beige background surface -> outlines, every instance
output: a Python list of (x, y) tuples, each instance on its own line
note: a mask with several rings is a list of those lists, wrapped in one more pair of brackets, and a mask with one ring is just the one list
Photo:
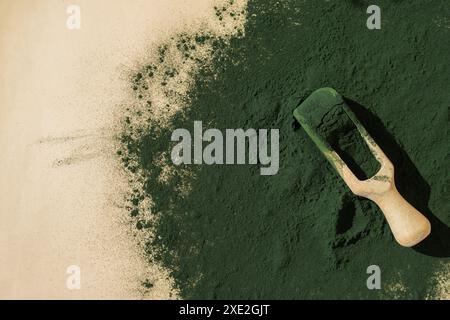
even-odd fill
[[(113, 0), (0, 0), (0, 288), (0, 298), (169, 298), (170, 285), (161, 272), (146, 263), (131, 235), (131, 227), (126, 220), (126, 211), (121, 204), (121, 186), (125, 187), (126, 182), (114, 158), (113, 129), (119, 106), (127, 91), (125, 74), (140, 57), (144, 56), (149, 46), (169, 32), (211, 14), (212, 0)], [(71, 31), (66, 28), (66, 9), (69, 4), (78, 4), (81, 9), (81, 30)], [(81, 290), (67, 290), (66, 285), (66, 268), (70, 265), (79, 265), (81, 269)], [(146, 278), (155, 279), (155, 288), (144, 293), (140, 282)]]

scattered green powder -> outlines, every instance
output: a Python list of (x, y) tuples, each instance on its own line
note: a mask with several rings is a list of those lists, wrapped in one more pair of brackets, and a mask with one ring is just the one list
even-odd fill
[[(151, 227), (155, 236), (149, 239), (147, 246), (151, 257), (169, 269), (182, 297), (233, 299), (264, 298), (395, 298), (412, 299), (438, 296), (432, 278), (450, 257), (450, 167), (450, 141), (448, 111), (450, 104), (450, 29), (434, 22), (450, 15), (448, 0), (377, 1), (382, 10), (382, 29), (371, 31), (366, 28), (366, 1), (284, 0), (277, 1), (257, 0), (248, 2), (245, 36), (236, 37), (228, 43), (205, 34), (196, 35), (200, 46), (204, 40), (213, 47), (214, 57), (211, 67), (201, 68), (189, 93), (189, 106), (185, 111), (176, 113), (168, 127), (148, 123), (149, 130), (138, 135), (132, 121), (124, 132), (122, 160), (129, 170), (141, 170), (144, 187), (132, 194), (130, 210), (148, 198), (152, 199), (151, 212), (157, 217)], [(295, 125), (292, 118), (292, 110), (316, 88), (331, 86), (346, 97), (359, 103), (349, 102), (360, 120), (395, 164), (397, 185), (401, 193), (432, 221), (432, 235), (417, 248), (407, 249), (396, 244), (380, 210), (370, 201), (354, 196), (301, 128)], [(213, 128), (280, 128), (280, 172), (274, 176), (260, 176), (258, 166), (244, 165), (183, 166), (174, 168), (169, 180), (163, 181), (159, 178), (164, 168), (158, 165), (161, 158), (170, 163), (171, 133), (174, 128), (191, 128), (196, 119)], [(368, 290), (366, 268), (374, 264), (381, 268), (382, 290)], [(348, 128), (341, 139), (334, 142), (344, 152), (361, 154), (350, 142), (355, 132)], [(161, 51), (160, 64), (139, 72), (147, 79), (164, 66), (165, 56)], [(147, 212), (129, 210), (140, 220)], [(180, 185), (188, 183), (188, 193), (180, 192)], [(227, 13), (217, 8), (218, 17), (225, 18)], [(190, 57), (190, 48), (179, 47)]]

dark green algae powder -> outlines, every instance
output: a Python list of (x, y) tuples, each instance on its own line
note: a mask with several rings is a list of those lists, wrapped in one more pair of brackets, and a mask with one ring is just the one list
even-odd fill
[[(450, 95), (450, 5), (447, 0), (377, 1), (382, 10), (382, 30), (366, 29), (367, 1), (276, 1), (249, 1), (244, 36), (234, 38), (226, 45), (219, 39), (214, 40), (215, 53), (212, 68), (201, 69), (189, 94), (192, 100), (187, 111), (173, 118), (172, 128), (192, 128), (194, 120), (200, 120), (215, 128), (280, 128), (280, 170), (276, 176), (260, 176), (258, 166), (242, 165), (188, 166), (195, 173), (189, 180), (191, 190), (186, 197), (177, 192), (177, 187), (184, 176), (178, 175), (167, 184), (157, 180), (160, 169), (153, 162), (162, 152), (172, 150), (171, 130), (151, 125), (142, 139), (134, 139), (128, 134), (121, 138), (128, 156), (123, 156), (124, 164), (130, 168), (126, 157), (135, 155), (145, 173), (145, 188), (129, 201), (135, 206), (145, 197), (150, 196), (154, 202), (152, 210), (160, 218), (151, 226), (140, 221), (137, 228), (152, 227), (155, 236), (147, 245), (151, 258), (169, 269), (182, 296), (189, 299), (330, 298), (400, 298), (411, 299), (435, 297), (435, 274), (450, 255), (450, 172), (449, 168), (450, 152), (449, 117)], [(331, 86), (347, 98), (349, 105), (396, 166), (396, 179), (400, 192), (432, 221), (432, 236), (416, 248), (404, 248), (397, 245), (379, 209), (370, 201), (354, 196), (292, 117), (292, 111), (316, 88)], [(382, 290), (368, 290), (366, 268), (374, 264), (381, 268)], [(132, 216), (143, 214), (133, 208)]]

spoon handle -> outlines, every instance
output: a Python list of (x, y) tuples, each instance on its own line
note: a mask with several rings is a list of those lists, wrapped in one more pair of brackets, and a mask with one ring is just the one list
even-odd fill
[(411, 247), (419, 243), (429, 235), (431, 231), (431, 226), (429, 220), (402, 197), (395, 186), (394, 184), (389, 190), (382, 194), (379, 194), (371, 198), (380, 208), (384, 214), (395, 238), (400, 245), (407, 247)]

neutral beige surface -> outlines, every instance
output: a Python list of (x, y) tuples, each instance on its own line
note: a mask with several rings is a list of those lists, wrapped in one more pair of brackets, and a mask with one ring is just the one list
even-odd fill
[[(212, 0), (185, 1), (181, 0), (81, 0), (69, 1), (47, 0), (0, 0), (0, 268), (0, 298), (168, 298), (170, 285), (159, 270), (148, 265), (140, 254), (127, 223), (120, 196), (126, 184), (114, 157), (113, 132), (117, 110), (127, 91), (124, 75), (155, 40), (193, 20), (211, 15)], [(74, 3), (81, 7), (82, 30), (70, 31), (66, 28), (66, 6)], [(66, 287), (66, 267), (78, 264), (81, 268), (81, 290), (70, 291)], [(149, 278), (155, 281), (155, 288), (146, 293), (142, 291), (141, 280)]]

